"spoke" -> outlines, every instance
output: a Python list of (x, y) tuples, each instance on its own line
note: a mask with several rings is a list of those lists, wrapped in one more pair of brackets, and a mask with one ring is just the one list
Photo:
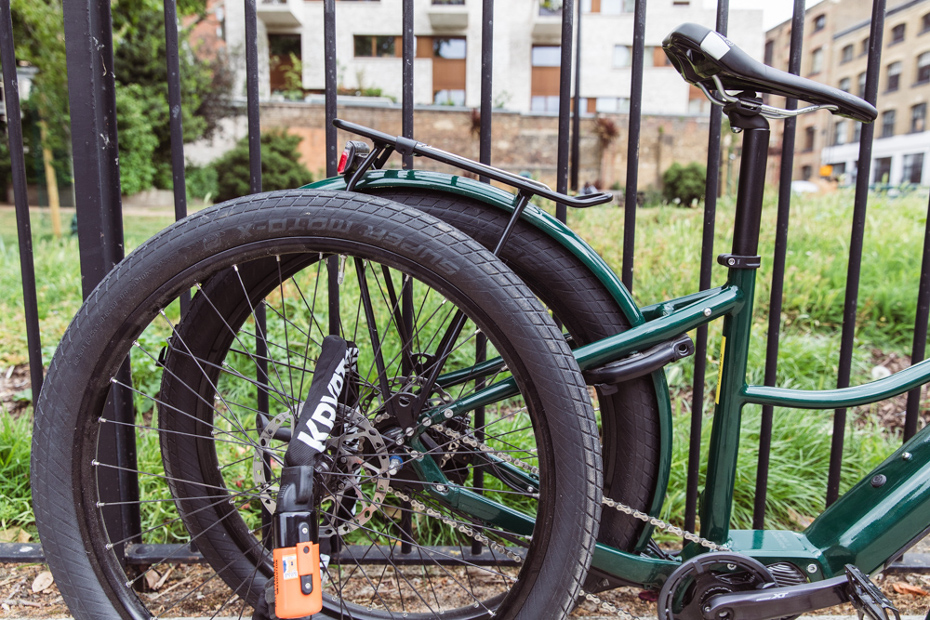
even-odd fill
[[(267, 326), (263, 325), (265, 322), (263, 312), (261, 319), (256, 313), (256, 309), (252, 301), (240, 274), (238, 265), (233, 264), (233, 269), (236, 274), (245, 299), (249, 306), (251, 315), (255, 323), (257, 334), (260, 338), (257, 342), (256, 347), (262, 342), (267, 342)], [(278, 371), (276, 360), (270, 359), (272, 369), (283, 391), (283, 380)], [(267, 370), (263, 369), (261, 365), (257, 363), (257, 366), (265, 377), (270, 379), (267, 374)], [(262, 307), (264, 308), (264, 302), (259, 302)], [(255, 361), (260, 362), (257, 358)]]

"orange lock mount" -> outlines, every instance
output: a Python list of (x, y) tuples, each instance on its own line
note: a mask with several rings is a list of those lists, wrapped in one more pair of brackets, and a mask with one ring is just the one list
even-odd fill
[(308, 466), (295, 466), (283, 468), (276, 509), (273, 518), (273, 532), (275, 547), (273, 552), (274, 566), (274, 602), (275, 616), (282, 619), (304, 618), (319, 612), (322, 608), (322, 591), (318, 534), (318, 517), (313, 507), (313, 468)]

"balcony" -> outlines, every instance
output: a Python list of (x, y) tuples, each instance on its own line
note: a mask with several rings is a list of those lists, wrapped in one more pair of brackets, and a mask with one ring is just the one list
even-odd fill
[(436, 31), (457, 31), (466, 29), (468, 24), (468, 11), (462, 0), (433, 0), (429, 8), (428, 13), (432, 29)]
[(539, 0), (539, 5), (538, 10), (534, 13), (532, 34), (534, 43), (552, 43), (560, 41), (561, 37), (562, 17), (562, 0)]
[(266, 27), (271, 29), (300, 27), (302, 23), (303, 0), (259, 0), (257, 7), (257, 15), (264, 23)]

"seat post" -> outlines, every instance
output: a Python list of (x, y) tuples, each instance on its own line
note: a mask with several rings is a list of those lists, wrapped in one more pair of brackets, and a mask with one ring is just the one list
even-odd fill
[(768, 121), (757, 111), (742, 105), (742, 101), (725, 107), (732, 128), (744, 133), (740, 164), (732, 254), (735, 257), (753, 257), (757, 256), (761, 221), (762, 204), (770, 133)]

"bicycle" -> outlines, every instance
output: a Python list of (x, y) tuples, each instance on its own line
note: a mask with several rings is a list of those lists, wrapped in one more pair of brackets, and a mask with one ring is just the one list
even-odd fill
[[(563, 617), (577, 593), (592, 551), (596, 576), (661, 589), (659, 618), (773, 618), (850, 600), (878, 619), (889, 604), (866, 576), (924, 532), (930, 491), (919, 483), (930, 461), (926, 428), (801, 533), (741, 532), (728, 530), (741, 405), (755, 403), (821, 408), (858, 405), (895, 395), (928, 381), (930, 364), (923, 363), (867, 386), (811, 394), (744, 384), (763, 186), (748, 182), (764, 173), (769, 118), (790, 113), (761, 104), (758, 91), (795, 97), (840, 114), (869, 123), (875, 108), (854, 96), (756, 63), (716, 32), (687, 23), (669, 35), (664, 46), (675, 67), (724, 110), (745, 136), (733, 252), (719, 259), (729, 272), (725, 286), (640, 309), (603, 261), (567, 228), (528, 203), (536, 195), (581, 208), (607, 201), (609, 195), (563, 196), (535, 182), (415, 142), (342, 122), (339, 126), (371, 139), (375, 147), (349, 142), (338, 177), (294, 191), (241, 199), (169, 228), (121, 263), (77, 316), (56, 356), (37, 408), (33, 469), (37, 519), (50, 564), (74, 613), (79, 617), (145, 617), (165, 611), (146, 575), (185, 553), (203, 558), (214, 573), (186, 575), (197, 591), (222, 582), (226, 595), (213, 610), (260, 607), (271, 575), (271, 546), (290, 548), (291, 539), (279, 541), (278, 505), (295, 485), (276, 481), (311, 402), (305, 380), (323, 345), (306, 336), (339, 333), (343, 352), (358, 347), (358, 359), (343, 364), (332, 431), (315, 458), (317, 499), (302, 518), (320, 528), (312, 540), (322, 555), (308, 588), (323, 595), (323, 613), (342, 617)], [(679, 557), (668, 557), (649, 544), (668, 477), (670, 406), (662, 367), (694, 351), (684, 333), (723, 316), (725, 341), (701, 525)], [(104, 516), (142, 501), (99, 499), (109, 488), (98, 472), (142, 469), (97, 458), (101, 431), (149, 432), (145, 416), (121, 420), (102, 414), (110, 382), (116, 398), (131, 396), (157, 421), (165, 473), (144, 478), (166, 482), (168, 493), (140, 506), (176, 507), (153, 530)], [(517, 196), (469, 179), (419, 171), (380, 171), (393, 150), (433, 158), (515, 187)], [(122, 364), (130, 347), (162, 376), (150, 385), (132, 384)], [(183, 525), (197, 549), (151, 545), (152, 533)], [(581, 384), (595, 385), (602, 416), (603, 480), (591, 407)], [(311, 282), (314, 292), (341, 293), (326, 311), (305, 300)], [(171, 301), (193, 287), (197, 292), (185, 317), (177, 319)], [(895, 510), (877, 533), (872, 510)], [(536, 296), (565, 328), (564, 336), (537, 305)], [(488, 594), (476, 580), (489, 573), (498, 584)], [(601, 487), (606, 505), (594, 543)], [(297, 321), (299, 305), (309, 309), (308, 329)], [(442, 296), (465, 313), (444, 312)], [(250, 460), (251, 479), (234, 468)], [(441, 326), (419, 321), (442, 314)], [(345, 325), (334, 318), (338, 309), (347, 311)], [(378, 324), (392, 330), (389, 347)], [(233, 437), (246, 445), (227, 452)], [(374, 276), (381, 302), (368, 288)], [(581, 513), (578, 530), (567, 515)], [(261, 306), (274, 325), (262, 324)], [(356, 344), (367, 331), (369, 347)]]

